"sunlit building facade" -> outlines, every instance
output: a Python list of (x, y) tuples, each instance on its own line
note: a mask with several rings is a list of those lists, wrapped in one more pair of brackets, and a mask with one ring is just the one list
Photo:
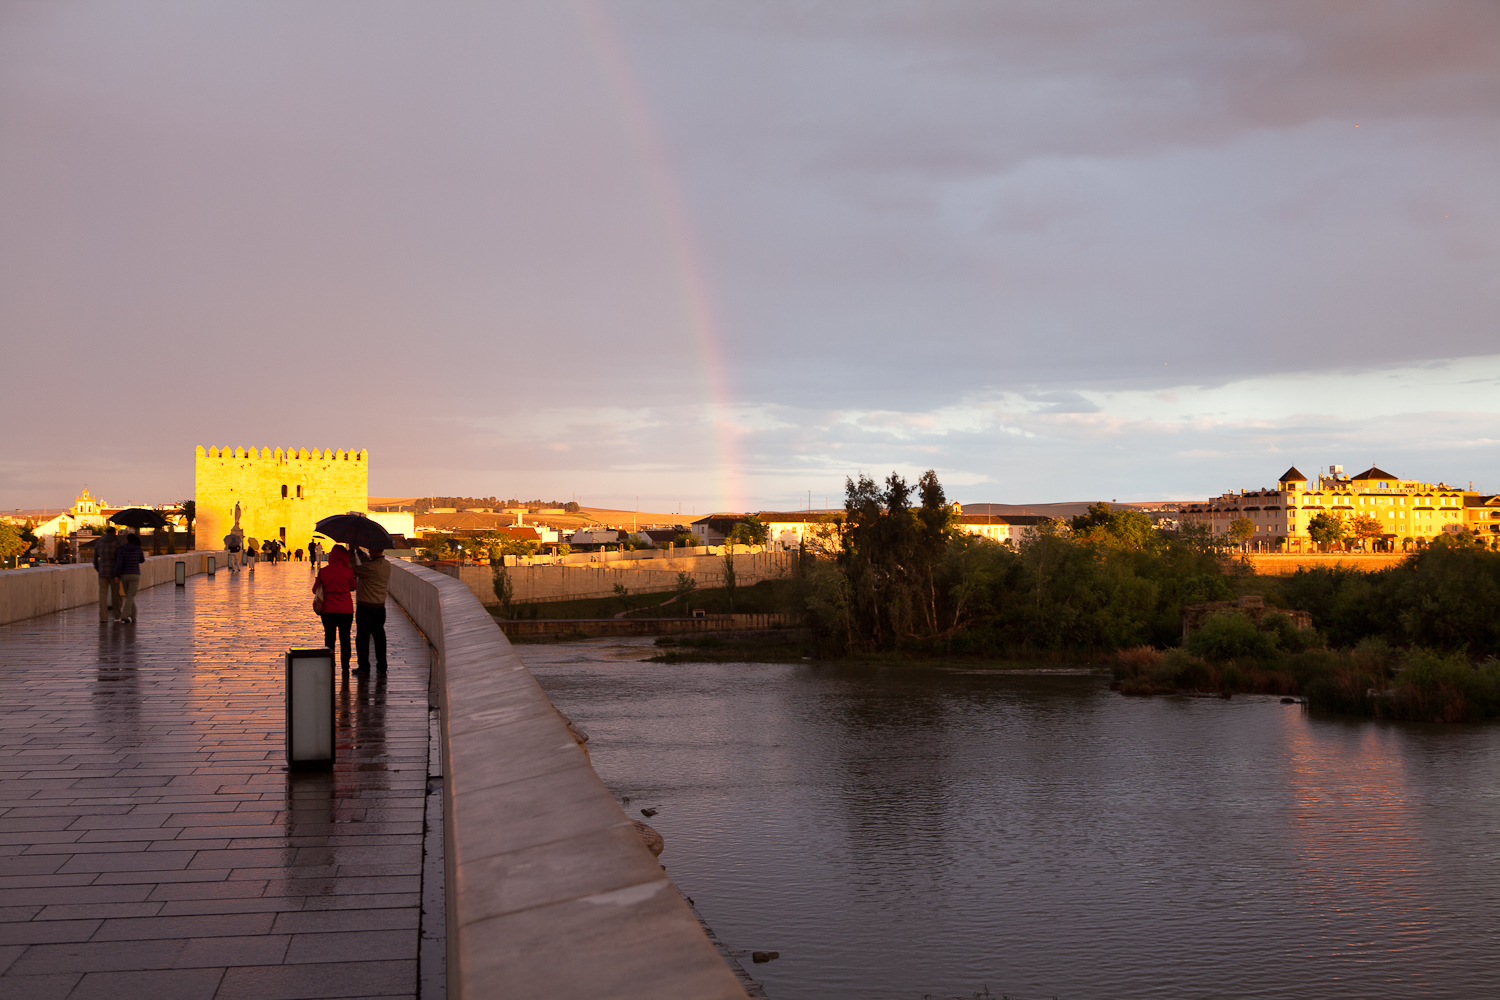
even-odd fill
[[(1282, 475), (1276, 488), (1227, 493), (1200, 504), (1184, 505), (1179, 516), (1183, 524), (1205, 524), (1217, 535), (1228, 535), (1235, 520), (1246, 518), (1254, 527), (1245, 544), (1252, 551), (1313, 551), (1316, 547), (1308, 534), (1308, 522), (1324, 511), (1350, 522), (1361, 515), (1372, 519), (1383, 529), (1378, 537), (1359, 542), (1351, 538), (1345, 544), (1392, 550), (1423, 543), (1441, 534), (1472, 530), (1483, 509), (1486, 525), (1491, 511), (1500, 513), (1500, 505), (1483, 506), (1470, 503), (1478, 494), (1439, 483), (1435, 484), (1403, 479), (1375, 467), (1352, 477), (1343, 475), (1342, 466), (1334, 466), (1311, 482), (1293, 466)], [(1495, 536), (1500, 539), (1500, 517), (1495, 517)]]

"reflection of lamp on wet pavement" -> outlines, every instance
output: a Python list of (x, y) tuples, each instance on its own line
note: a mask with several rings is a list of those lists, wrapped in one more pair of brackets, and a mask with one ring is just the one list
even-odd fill
[(334, 668), (333, 650), (325, 648), (292, 648), (286, 654), (286, 697), (287, 757), (288, 767), (293, 770), (332, 769), (334, 758)]

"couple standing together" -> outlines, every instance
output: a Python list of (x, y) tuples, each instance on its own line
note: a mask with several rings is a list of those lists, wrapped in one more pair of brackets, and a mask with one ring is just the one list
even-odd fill
[[(358, 624), (357, 640), (358, 666), (352, 673), (367, 675), (370, 671), (369, 646), (373, 637), (375, 648), (375, 668), (383, 673), (387, 668), (385, 624), (386, 602), (391, 566), (383, 557), (383, 549), (372, 549), (367, 556), (357, 547), (348, 548), (338, 543), (328, 552), (326, 566), (319, 570), (314, 584), (315, 604), (323, 623), (326, 646), (331, 650), (337, 633), (343, 671), (349, 671), (351, 621)], [(321, 590), (321, 611), (317, 606)]]

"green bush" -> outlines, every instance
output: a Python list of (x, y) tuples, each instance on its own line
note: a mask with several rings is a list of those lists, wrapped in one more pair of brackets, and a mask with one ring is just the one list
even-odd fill
[(1409, 653), (1389, 692), (1379, 699), (1375, 713), (1382, 717), (1422, 721), (1445, 722), (1481, 721), (1500, 715), (1500, 665), (1491, 660), (1478, 667), (1471, 665), (1462, 655), (1445, 655), (1419, 649)]
[(1240, 658), (1266, 659), (1275, 655), (1277, 646), (1276, 633), (1259, 630), (1251, 619), (1238, 612), (1228, 611), (1211, 615), (1190, 635), (1187, 645), (1188, 652), (1207, 660), (1220, 662)]
[(1288, 615), (1273, 612), (1265, 616), (1260, 625), (1261, 630), (1273, 634), (1276, 647), (1286, 653), (1297, 654), (1322, 645), (1322, 638), (1315, 630), (1299, 628)]

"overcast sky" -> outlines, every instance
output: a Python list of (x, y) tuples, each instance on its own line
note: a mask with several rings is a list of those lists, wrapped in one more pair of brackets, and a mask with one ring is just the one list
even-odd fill
[(975, 503), (1188, 497), (1269, 484), (1291, 463), (1309, 475), (1331, 462), (1500, 491), (1500, 5), (1491, 0), (887, 2), (194, 3), (11, 3), (0, 4), (0, 421), (0, 508), (67, 504), (84, 483), (114, 503), (190, 497), (195, 445), (369, 448), (373, 494), (513, 495), (684, 510), (836, 504), (845, 475), (936, 468), (953, 497)]

